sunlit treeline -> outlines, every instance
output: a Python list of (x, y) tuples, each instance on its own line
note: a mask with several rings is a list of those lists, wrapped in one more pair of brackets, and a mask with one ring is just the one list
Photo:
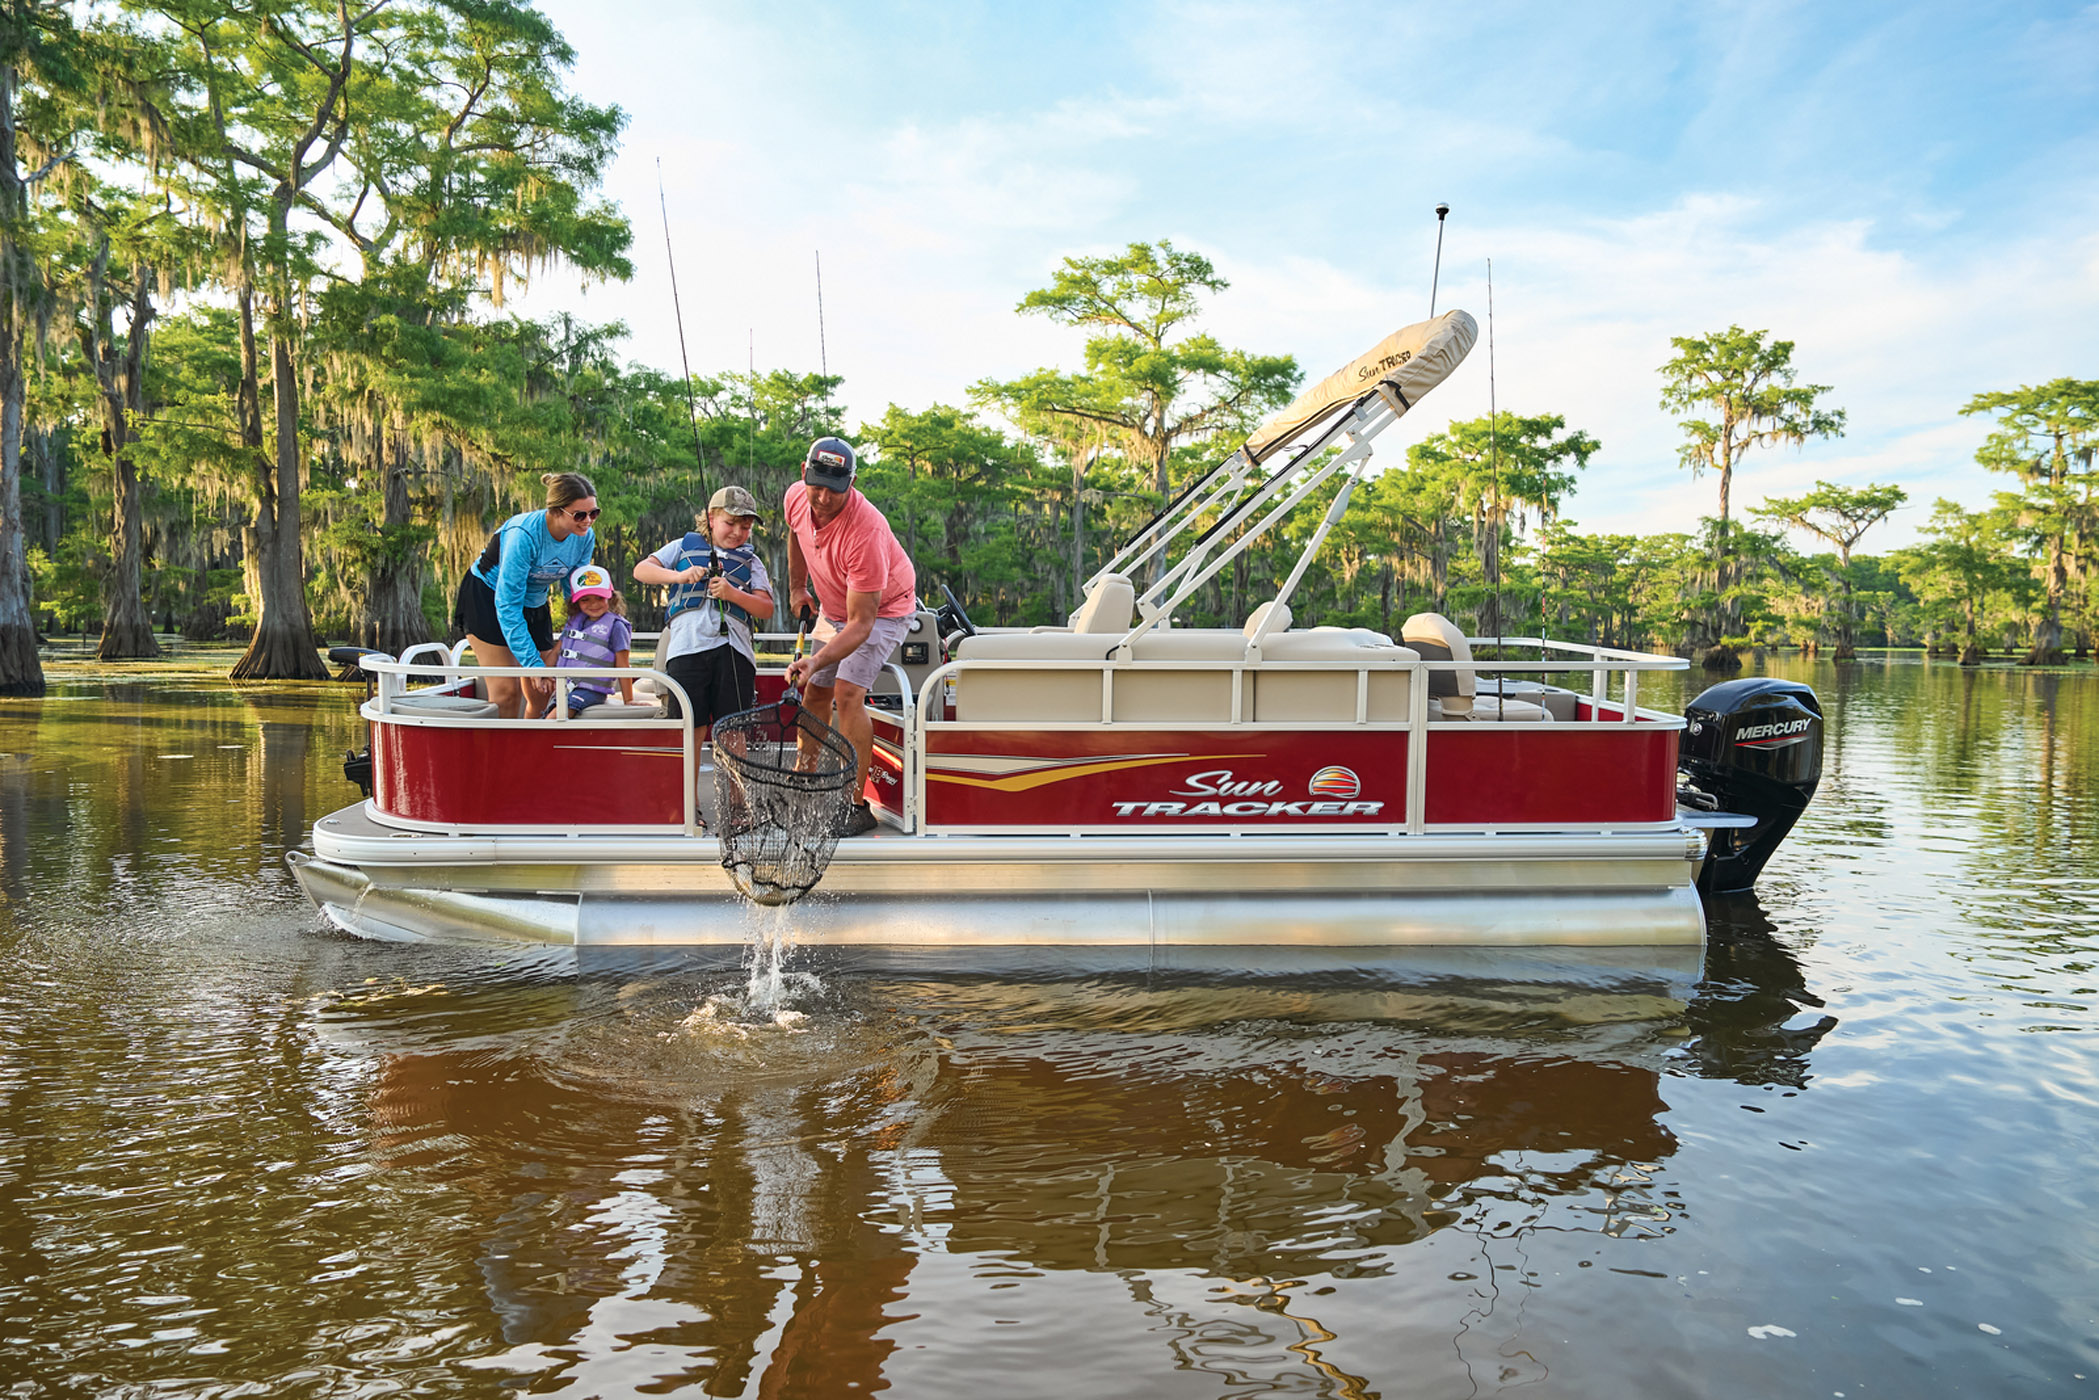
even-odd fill
[[(19, 403), (20, 438), (0, 431), (0, 693), (41, 689), (34, 632), (94, 630), (109, 661), (154, 655), (156, 631), (247, 642), (237, 677), (319, 676), (324, 639), (397, 650), (448, 633), (456, 580), (503, 517), (538, 503), (542, 471), (582, 470), (598, 485), (600, 557), (615, 573), (688, 528), (713, 487), (734, 481), (777, 503), (812, 436), (843, 434), (863, 449), (862, 486), (894, 523), (931, 594), (948, 587), (981, 623), (1061, 621), (1118, 542), (1295, 395), (1303, 377), (1293, 357), (1228, 348), (1200, 328), (1204, 304), (1227, 285), (1205, 257), (1164, 242), (1064, 261), (1047, 286), (1022, 292), (1016, 309), (1084, 332), (1083, 365), (960, 386), (954, 402), (849, 418), (840, 377), (783, 370), (682, 377), (621, 359), (624, 327), (519, 315), (507, 297), (552, 262), (597, 279), (631, 276), (626, 216), (592, 194), (625, 118), (566, 92), (567, 44), (530, 6), (498, 0), (468, 10), (417, 0), (349, 12), (310, 1), (118, 3), (96, 8), (31, 6), (0, 38), (0, 102), (19, 115), (0, 173), (0, 421)], [(1842, 434), (1831, 386), (1795, 383), (1791, 343), (1736, 327), (1677, 339), (1655, 389), (1681, 430), (1681, 466), (1718, 481), (1718, 509), (1695, 534), (1588, 534), (1561, 511), (1601, 443), (1550, 407), (1446, 424), (1368, 479), (1290, 601), (1298, 620), (1393, 629), (1412, 611), (1440, 610), (1476, 632), (1695, 650), (1723, 666), (1748, 644), (1922, 643), (1970, 655), (2012, 646), (2041, 661), (2091, 644), (2099, 526), (2091, 430), (2099, 384), (2066, 379), (1972, 399), (1996, 428), (1979, 458), (2012, 486), (1979, 511), (1940, 501), (1918, 546), (1873, 556), (1858, 547), (1906, 496), (1899, 484), (1832, 485), (1738, 509), (1734, 478), (1758, 449)], [(1236, 623), (1281, 586), (1318, 516), (1311, 510), (1250, 546), (1180, 611), (1183, 624)], [(777, 517), (758, 540), (784, 573)], [(635, 593), (629, 609), (646, 626), (655, 601)]]

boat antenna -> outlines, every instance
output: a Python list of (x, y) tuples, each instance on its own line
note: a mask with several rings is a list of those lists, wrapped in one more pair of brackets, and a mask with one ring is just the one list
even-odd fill
[(1433, 319), (1435, 315), (1436, 295), (1440, 272), (1440, 257), (1445, 221), (1451, 207), (1445, 202), (1440, 202), (1434, 207), (1438, 220), (1438, 227), (1429, 313), (1429, 319)]
[(747, 427), (747, 457), (746, 470), (747, 474), (754, 469), (755, 443), (755, 431), (758, 411), (755, 369), (755, 328), (747, 328), (747, 357), (748, 388), (750, 400)]
[(815, 256), (815, 274), (817, 302), (819, 317), (820, 373), (826, 377), (828, 373), (821, 274), (821, 250), (817, 250)]
[(705, 469), (697, 418), (696, 400), (688, 358), (668, 220), (660, 156), (656, 160), (659, 182), (659, 205), (663, 223), (681, 360), (695, 452), (696, 468), (699, 474), (701, 498), (707, 498)]
[[(1498, 463), (1498, 401), (1496, 393), (1494, 344), (1494, 319), (1491, 258), (1486, 260), (1487, 272), (1490, 402), (1490, 479), (1496, 513), (1501, 509)], [(1490, 520), (1493, 536), (1491, 555), (1493, 562), (1491, 584), (1495, 619), (1495, 646), (1498, 660), (1502, 647), (1503, 627), (1501, 589), (1501, 555), (1500, 522), (1498, 516)], [(1506, 717), (1502, 705), (1497, 703), (1497, 719)], [(1497, 686), (1497, 699), (1506, 701), (1506, 697)]]

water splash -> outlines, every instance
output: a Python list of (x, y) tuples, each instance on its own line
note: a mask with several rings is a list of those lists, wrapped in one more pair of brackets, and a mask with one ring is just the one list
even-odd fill
[(774, 1030), (794, 1033), (807, 1030), (808, 1015), (791, 1003), (822, 993), (822, 983), (812, 972), (791, 970), (787, 965), (796, 941), (796, 925), (792, 906), (746, 905), (746, 916), (751, 932), (742, 966), (746, 982), (741, 989), (714, 993), (705, 998), (665, 1039), (678, 1035), (722, 1035), (744, 1040), (754, 1031)]
[(786, 1009), (788, 978), (785, 963), (794, 942), (795, 931), (792, 906), (786, 905), (772, 906), (752, 905), (749, 917), (753, 935), (746, 958), (746, 966), (749, 976), (746, 998), (750, 1010), (775, 1014)]

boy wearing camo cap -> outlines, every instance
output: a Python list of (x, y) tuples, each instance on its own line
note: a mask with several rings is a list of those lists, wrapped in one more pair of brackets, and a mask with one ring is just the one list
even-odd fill
[[(749, 542), (760, 512), (754, 497), (742, 486), (729, 485), (715, 492), (693, 531), (638, 561), (632, 575), (640, 583), (669, 587), (665, 630), (656, 648), (657, 666), (684, 688), (694, 707), (693, 724), (700, 727), (755, 704), (754, 622), (772, 618), (775, 605), (767, 572)], [(665, 696), (671, 716), (681, 713), (675, 696)]]

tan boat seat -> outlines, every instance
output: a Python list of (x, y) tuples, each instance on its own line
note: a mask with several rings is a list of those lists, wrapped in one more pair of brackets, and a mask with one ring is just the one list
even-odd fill
[[(1131, 646), (1135, 662), (1185, 664), (1118, 668), (1113, 679), (1113, 720), (1122, 723), (1228, 722), (1233, 717), (1233, 685), (1247, 686), (1240, 719), (1271, 722), (1354, 722), (1357, 710), (1357, 667), (1366, 662), (1418, 661), (1418, 654), (1369, 629), (1324, 628), (1271, 634), (1263, 643), (1264, 661), (1335, 661), (1333, 671), (1300, 670), (1262, 674), (1185, 663), (1233, 663), (1245, 660), (1248, 643), (1272, 603), (1261, 606), (1242, 629), (1180, 628), (1149, 631)], [(957, 719), (978, 722), (1099, 721), (1103, 709), (1100, 672), (1015, 669), (963, 673), (957, 680)], [(979, 634), (960, 643), (958, 660), (1102, 660), (1111, 655), (1120, 637), (1074, 632), (1035, 631)], [(1369, 717), (1380, 721), (1405, 721), (1411, 676), (1405, 671), (1378, 671), (1370, 676)]]
[(1512, 678), (1484, 677), (1479, 682), (1479, 697), (1495, 694), (1541, 706), (1558, 722), (1573, 722), (1577, 717), (1580, 698), (1575, 692), (1561, 687)]
[(411, 692), (392, 699), (391, 708), (395, 713), (462, 719), (497, 718), (498, 710), (495, 704), (484, 699), (458, 694)]
[(665, 717), (664, 708), (655, 703), (643, 703), (627, 704), (617, 701), (608, 701), (589, 708), (576, 718), (580, 720), (605, 721), (630, 721), (660, 719)]
[[(1257, 672), (1253, 677), (1254, 699), (1251, 717), (1259, 722), (1353, 723), (1357, 715), (1358, 667), (1372, 663), (1393, 664), (1419, 661), (1421, 655), (1411, 648), (1392, 645), (1387, 637), (1367, 629), (1318, 628), (1309, 631), (1272, 634), (1263, 644), (1263, 661), (1286, 662), (1332, 661), (1335, 670), (1290, 669)], [(1378, 722), (1405, 722), (1408, 718), (1412, 672), (1404, 670), (1380, 669), (1369, 671), (1366, 719)]]
[(1127, 633), (1133, 625), (1135, 597), (1134, 581), (1122, 574), (1106, 574), (1099, 579), (1071, 619), (1071, 632), (1083, 634), (1111, 633), (1120, 634)]
[[(1400, 640), (1427, 661), (1469, 661), (1473, 659), (1463, 632), (1440, 613), (1418, 613), (1405, 620)], [(1445, 718), (1455, 718), (1470, 711), (1477, 688), (1476, 678), (1472, 672), (1432, 672), (1427, 677), (1431, 701), (1441, 701), (1441, 712)]]
[[(1097, 670), (1014, 669), (963, 671), (956, 678), (956, 715), (959, 720), (978, 722), (1075, 720), (1098, 722), (1101, 715), (1101, 680)], [(1113, 653), (1120, 636), (1063, 631), (978, 633), (959, 642), (953, 658), (962, 661), (1102, 661)]]
[(1433, 722), (1522, 723), (1552, 722), (1554, 718), (1553, 713), (1541, 705), (1522, 700), (1489, 695), (1476, 697), (1465, 712), (1447, 713), (1441, 700), (1432, 698), (1429, 703), (1429, 719)]

